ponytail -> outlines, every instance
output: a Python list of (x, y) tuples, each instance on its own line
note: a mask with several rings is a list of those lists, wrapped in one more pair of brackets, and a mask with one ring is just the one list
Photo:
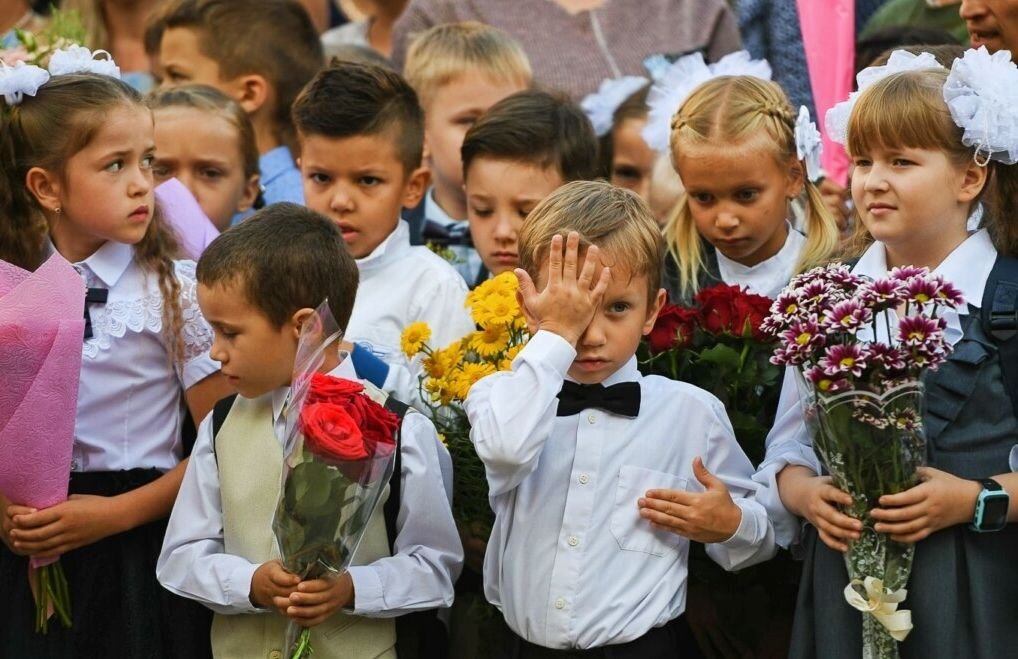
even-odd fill
[(806, 220), (805, 229), (806, 239), (795, 267), (793, 274), (799, 274), (818, 266), (824, 265), (830, 261), (832, 256), (839, 246), (840, 234), (837, 223), (824, 201), (818, 186), (807, 178), (805, 182)]

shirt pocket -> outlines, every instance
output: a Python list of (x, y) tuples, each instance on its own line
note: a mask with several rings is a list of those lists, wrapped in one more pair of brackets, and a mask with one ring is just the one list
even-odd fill
[(620, 467), (614, 505), (611, 516), (610, 529), (622, 550), (638, 552), (659, 556), (673, 556), (687, 540), (671, 532), (654, 528), (649, 521), (640, 516), (637, 502), (651, 489), (664, 489), (687, 490), (687, 480), (669, 473), (628, 465)]

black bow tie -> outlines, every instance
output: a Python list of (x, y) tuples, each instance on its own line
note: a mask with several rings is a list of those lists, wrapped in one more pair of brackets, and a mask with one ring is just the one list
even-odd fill
[(85, 325), (84, 336), (85, 340), (92, 338), (93, 334), (92, 323), (89, 311), (89, 304), (106, 304), (108, 297), (109, 289), (88, 287), (86, 292), (84, 312)]
[(423, 228), (423, 239), (428, 242), (444, 247), (455, 246), (465, 246), (470, 247), (473, 245), (469, 232), (469, 228), (465, 225), (457, 223), (451, 223), (445, 224), (431, 220), (427, 220)]
[(589, 408), (595, 408), (623, 416), (636, 417), (640, 410), (641, 393), (639, 384), (635, 382), (626, 382), (606, 387), (600, 384), (584, 385), (565, 380), (558, 396), (557, 416), (571, 416)]

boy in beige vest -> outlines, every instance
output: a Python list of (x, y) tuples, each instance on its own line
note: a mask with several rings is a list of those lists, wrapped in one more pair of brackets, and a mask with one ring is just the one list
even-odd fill
[[(387, 488), (349, 569), (335, 578), (303, 581), (283, 569), (270, 527), (281, 481), (283, 417), (300, 329), (324, 298), (341, 328), (350, 319), (359, 273), (335, 224), (314, 212), (292, 204), (275, 204), (222, 235), (208, 247), (198, 267), (198, 301), (216, 334), (211, 352), (238, 393), (220, 426), (211, 415), (203, 422), (171, 517), (157, 568), (158, 579), (169, 591), (197, 600), (216, 612), (210, 639), (216, 659), (282, 657), (287, 618), (313, 629), (312, 642), (318, 659), (395, 657), (394, 616), (452, 605), (453, 583), (462, 565), (462, 550), (438, 466), (443, 448), (431, 423), (422, 414), (408, 413), (402, 421), (399, 482), (400, 496), (392, 528), (387, 528), (383, 507), (389, 493)], [(342, 353), (333, 355), (330, 374), (356, 380), (352, 361)]]

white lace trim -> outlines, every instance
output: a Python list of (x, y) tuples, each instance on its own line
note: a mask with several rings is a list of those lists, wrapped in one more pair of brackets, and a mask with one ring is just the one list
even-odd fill
[[(135, 299), (114, 301), (106, 304), (96, 304), (89, 306), (92, 319), (93, 336), (84, 342), (82, 356), (86, 359), (95, 359), (99, 353), (111, 349), (114, 338), (123, 338), (129, 330), (134, 333), (149, 332), (162, 335), (163, 298), (153, 277), (144, 275), (144, 290), (155, 290)], [(183, 363), (207, 353), (211, 346), (213, 333), (201, 314), (196, 296), (195, 262), (175, 260), (175, 272), (180, 288), (179, 300), (183, 318), (182, 335), (184, 347)]]

